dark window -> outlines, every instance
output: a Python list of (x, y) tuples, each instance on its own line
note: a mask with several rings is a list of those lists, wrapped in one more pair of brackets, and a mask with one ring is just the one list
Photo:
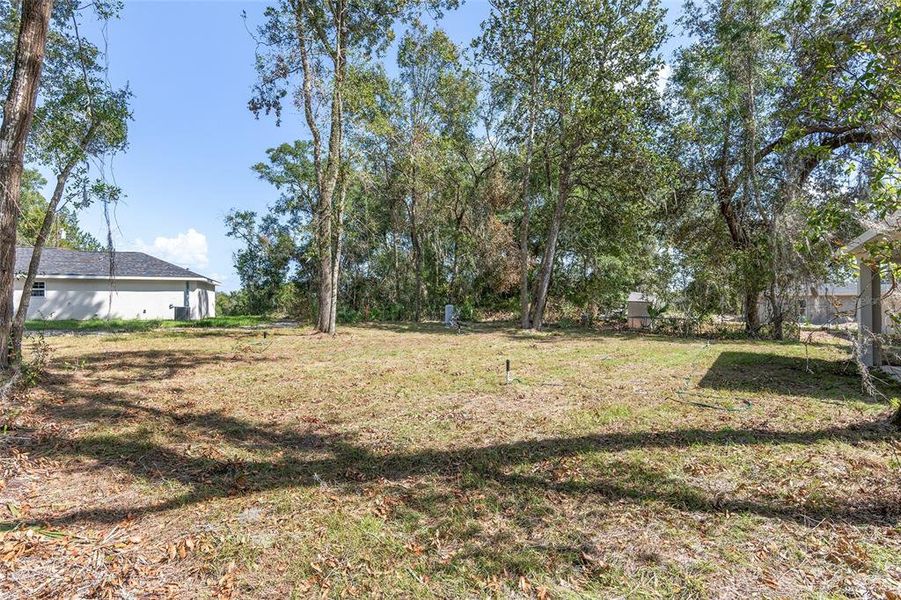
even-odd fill
[(31, 297), (45, 297), (45, 282), (34, 282), (31, 291)]

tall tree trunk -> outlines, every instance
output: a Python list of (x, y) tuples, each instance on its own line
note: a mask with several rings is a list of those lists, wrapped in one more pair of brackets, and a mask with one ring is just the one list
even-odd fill
[(414, 164), (412, 168), (411, 179), (409, 212), (411, 245), (414, 263), (414, 283), (415, 287), (414, 302), (414, 321), (419, 322), (421, 318), (422, 284), (422, 253), (420, 236), (418, 228), (418, 193), (416, 183), (416, 168)]
[[(316, 242), (319, 253), (319, 276), (317, 330), (322, 333), (334, 333), (332, 322), (332, 285), (334, 277), (332, 266), (332, 222), (334, 211), (334, 197), (339, 178), (342, 159), (343, 129), (343, 88), (346, 69), (345, 54), (347, 30), (344, 20), (346, 13), (344, 0), (338, 0), (335, 4), (335, 28), (338, 32), (331, 55), (333, 74), (331, 85), (330, 127), (325, 162), (323, 166), (323, 140), (313, 107), (315, 74), (309, 55), (309, 35), (323, 36), (321, 30), (314, 27), (312, 32), (307, 29), (310, 7), (306, 1), (299, 1), (294, 8), (295, 24), (303, 75), (302, 91), (305, 117), (312, 138), (314, 170), (316, 177), (318, 201), (317, 212)], [(329, 44), (329, 39), (321, 38), (322, 43)]]
[(339, 88), (340, 84), (336, 81), (332, 99), (332, 109), (331, 129), (328, 147), (328, 156), (323, 183), (320, 187), (320, 200), (318, 216), (318, 233), (321, 251), (320, 260), (319, 300), (320, 304), (317, 330), (321, 333), (334, 334), (335, 328), (333, 317), (334, 310), (332, 304), (334, 297), (333, 284), (337, 276), (337, 266), (334, 262), (332, 221), (335, 213), (334, 198), (338, 185), (342, 148), (341, 98)]
[[(398, 244), (399, 234), (402, 228), (400, 221), (400, 203), (403, 201), (389, 191), (390, 196), (391, 218), (391, 253), (393, 268), (392, 272), (393, 280), (393, 295), (392, 302), (395, 306), (400, 304), (401, 300), (401, 274), (399, 258), (399, 249)], [(392, 306), (392, 320), (394, 317), (394, 309)], [(388, 168), (386, 165), (386, 181), (387, 177)]]
[[(342, 131), (340, 83), (340, 77), (336, 75), (335, 87), (332, 98), (332, 115), (325, 180), (320, 192), (319, 231), (323, 253), (320, 257), (320, 306), (318, 332), (335, 335), (334, 313), (335, 309), (332, 305), (336, 292), (333, 287), (336, 280), (338, 267), (334, 259), (332, 221), (335, 214), (334, 197), (337, 190), (342, 152)], [(340, 60), (336, 70), (340, 68)]]
[(328, 333), (332, 335), (336, 334), (336, 320), (338, 297), (339, 284), (340, 264), (343, 246), (343, 223), (347, 184), (342, 175), (339, 185), (339, 198), (335, 208), (335, 220), (334, 243), (332, 258), (332, 273), (330, 311), (330, 316)]
[(417, 224), (416, 192), (414, 191), (412, 194), (410, 213), (411, 225), (411, 241), (414, 264), (414, 283), (415, 287), (414, 306), (414, 321), (419, 322), (421, 318), (422, 288), (422, 255), (421, 242)]
[(557, 199), (549, 230), (544, 254), (542, 258), (541, 267), (536, 284), (531, 316), (531, 326), (538, 330), (542, 327), (548, 292), (555, 260), (556, 246), (562, 221), (565, 206), (570, 190), (570, 175), (571, 163), (565, 156), (561, 164), (558, 184)]
[(36, 103), (52, 5), (52, 0), (23, 0), (20, 26), (17, 42), (12, 79), (4, 106), (2, 127), (0, 125), (0, 369), (9, 366), (8, 346), (13, 320), (13, 299), (16, 239), (25, 148), (30, 131)]
[[(441, 247), (440, 247), (437, 234), (433, 231), (429, 241), (432, 250), (431, 259), (432, 273), (431, 290), (438, 291), (442, 280), (442, 266), (445, 257), (443, 256)], [(426, 311), (428, 311), (428, 306), (430, 299), (430, 290), (428, 286), (424, 286), (423, 300), (426, 306)]]
[[(42, 253), (56, 217), (58, 208), (64, 192), (67, 181), (78, 161), (72, 159), (58, 175), (52, 196), (47, 208), (33, 247), (27, 274), (23, 284), (20, 299), (11, 331), (13, 350), (13, 356), (17, 359), (21, 358), (22, 344), (24, 332), (24, 325), (30, 303), (31, 291), (36, 278)], [(81, 147), (85, 147), (92, 134), (88, 135)]]
[(744, 311), (745, 329), (746, 333), (750, 335), (756, 335), (760, 327), (759, 308), (759, 291), (752, 289), (746, 290), (743, 306)]
[(400, 303), (401, 294), (400, 289), (400, 268), (398, 242), (398, 234), (400, 227), (396, 224), (395, 224), (391, 233), (392, 241), (392, 251), (393, 273), (394, 282), (393, 289), (393, 303), (396, 305)]
[(455, 226), (453, 238), (453, 253), (451, 274), (450, 295), (450, 300), (452, 304), (458, 304), (461, 300), (462, 295), (459, 284), (460, 242), (462, 231), (462, 225), (465, 214), (465, 207), (458, 212), (455, 207)]
[(532, 319), (530, 313), (529, 273), (530, 262), (529, 249), (529, 227), (531, 204), (531, 171), (534, 149), (534, 142), (536, 123), (537, 118), (535, 112), (534, 103), (537, 92), (537, 80), (536, 69), (533, 60), (529, 104), (529, 131), (526, 143), (526, 152), (522, 178), (522, 203), (523, 213), (520, 225), (519, 245), (520, 255), (520, 288), (521, 328), (528, 329), (532, 327)]
[(332, 268), (332, 229), (331, 225), (332, 215), (331, 193), (323, 193), (317, 215), (317, 237), (319, 253), (319, 271), (317, 331), (321, 333), (329, 333), (331, 316), (332, 286), (333, 277)]
[(451, 277), (449, 288), (449, 299), (451, 304), (459, 304), (460, 300), (459, 299), (460, 295), (458, 291), (459, 261), (459, 234), (455, 232), (453, 240), (452, 256)]

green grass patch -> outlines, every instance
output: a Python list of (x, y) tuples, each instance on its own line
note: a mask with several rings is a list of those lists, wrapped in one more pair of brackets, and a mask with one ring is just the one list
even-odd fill
[(141, 332), (164, 328), (188, 327), (193, 328), (224, 328), (247, 327), (270, 323), (271, 318), (263, 316), (246, 315), (248, 316), (223, 316), (187, 321), (163, 320), (159, 319), (137, 320), (113, 319), (59, 320), (32, 320), (26, 322), (26, 331), (57, 331), (90, 332), (108, 331), (121, 332)]
[[(566, 330), (525, 334), (510, 326), (474, 324), (462, 335), (430, 323), (343, 326), (336, 337), (311, 335), (308, 327), (284, 327), (263, 339), (263, 331), (226, 329), (266, 322), (258, 317), (227, 317), (195, 322), (112, 322), (159, 329), (138, 334), (70, 335), (48, 338), (53, 353), (45, 374), (17, 413), (3, 420), (7, 499), (0, 506), (0, 537), (17, 553), (15, 568), (37, 580), (51, 569), (70, 578), (55, 597), (97, 585), (83, 561), (103, 543), (107, 568), (143, 555), (142, 571), (122, 584), (122, 594), (146, 595), (145, 581), (193, 597), (214, 597), (228, 590), (243, 598), (372, 597), (422, 598), (716, 598), (736, 594), (784, 598), (843, 597), (850, 577), (871, 597), (881, 597), (901, 579), (901, 542), (898, 433), (887, 422), (893, 403), (863, 395), (844, 342), (819, 333), (811, 345), (697, 339)], [(71, 528), (79, 534), (57, 551), (25, 529), (36, 525), (63, 531)], [(880, 393), (896, 400), (901, 387), (879, 380)], [(12, 592), (25, 597), (32, 589), (16, 579)], [(510, 359), (513, 381), (505, 385), (505, 361)], [(190, 538), (197, 546), (172, 557)], [(98, 322), (73, 322), (81, 330)]]

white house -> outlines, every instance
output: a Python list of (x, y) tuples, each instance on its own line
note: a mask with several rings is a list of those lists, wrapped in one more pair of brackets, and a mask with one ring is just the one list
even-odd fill
[[(842, 285), (822, 284), (817, 286), (810, 286), (801, 296), (799, 300), (799, 316), (802, 322), (806, 322), (814, 325), (838, 325), (850, 323), (855, 321), (858, 301), (858, 291), (856, 285)], [(766, 310), (765, 299), (761, 298), (760, 308), (763, 317)]]
[[(27, 318), (49, 320), (103, 318), (136, 319), (197, 319), (215, 316), (215, 290), (218, 282), (189, 270), (140, 252), (114, 252), (111, 261), (109, 252), (89, 252), (52, 248), (45, 248), (42, 253), (36, 280), (31, 290)], [(16, 278), (14, 304), (18, 306), (26, 273), (31, 259), (32, 248), (21, 247), (16, 249)]]
[[(858, 312), (861, 302), (860, 290), (858, 285), (838, 285), (825, 284), (807, 290), (806, 295), (801, 297), (800, 314), (802, 321), (817, 325), (837, 325), (851, 323), (857, 320)], [(889, 332), (894, 330), (892, 316), (898, 314), (901, 303), (901, 293), (892, 290), (890, 284), (883, 283), (881, 287), (882, 303), (882, 326), (884, 331)]]

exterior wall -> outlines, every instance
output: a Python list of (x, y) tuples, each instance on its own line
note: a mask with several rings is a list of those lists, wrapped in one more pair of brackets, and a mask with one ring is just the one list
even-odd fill
[(650, 326), (650, 318), (648, 310), (649, 302), (645, 301), (629, 301), (627, 304), (627, 327), (635, 329), (645, 328)]
[[(36, 281), (45, 283), (45, 297), (31, 297), (27, 318), (48, 320), (106, 318), (133, 319), (174, 319), (174, 307), (184, 306), (187, 295), (191, 309), (191, 319), (215, 315), (215, 287), (207, 282), (186, 282), (182, 280), (114, 280), (111, 293), (109, 281), (99, 279), (43, 279), (39, 277)], [(22, 288), (22, 281), (15, 281), (14, 305), (18, 306)]]
[(897, 334), (898, 330), (892, 317), (898, 318), (901, 317), (901, 293), (895, 293), (891, 294), (882, 300), (883, 320), (883, 325), (882, 332), (888, 334)]
[[(817, 298), (807, 297), (807, 304), (808, 309), (804, 314), (809, 317), (811, 323), (816, 325), (831, 324), (843, 324), (855, 322), (858, 318), (857, 311), (862, 303), (856, 295), (849, 295), (821, 296)], [(882, 332), (887, 333), (895, 333), (895, 329), (892, 315), (898, 316), (901, 312), (901, 294), (893, 293), (882, 299)]]
[[(856, 292), (850, 293), (842, 289), (840, 293), (821, 293), (816, 297), (809, 295), (804, 298), (804, 308), (801, 314), (801, 322), (808, 322), (813, 325), (840, 325), (858, 322), (858, 310), (861, 303)], [(882, 303), (883, 320), (882, 331), (886, 333), (894, 333), (894, 324), (891, 315), (901, 316), (901, 293), (895, 292), (883, 298)], [(762, 297), (759, 307), (759, 315), (762, 320), (767, 320), (769, 316)], [(883, 295), (888, 293), (888, 288), (883, 288)]]
[(212, 284), (205, 282), (197, 282), (193, 281), (189, 283), (190, 291), (189, 301), (191, 319), (201, 319), (215, 316), (215, 288)]
[(852, 322), (856, 320), (857, 299), (856, 295), (820, 295), (816, 297), (810, 296), (805, 297), (805, 306), (802, 316), (812, 324), (816, 325), (835, 324), (843, 324)]

